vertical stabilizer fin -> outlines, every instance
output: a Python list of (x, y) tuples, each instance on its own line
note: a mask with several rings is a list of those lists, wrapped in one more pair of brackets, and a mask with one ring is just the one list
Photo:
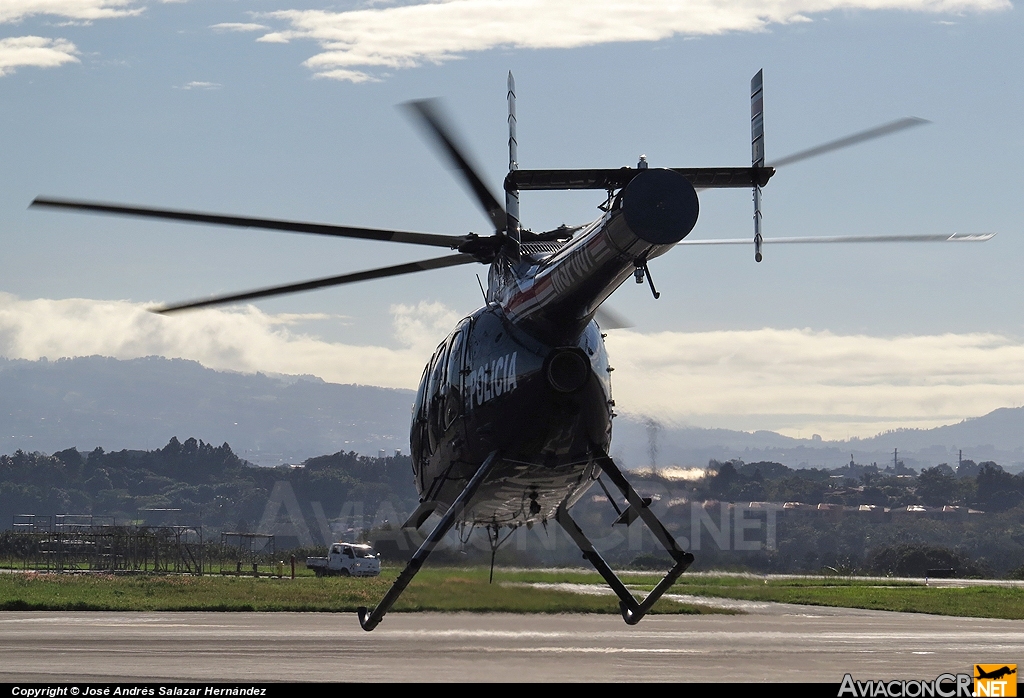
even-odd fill
[[(509, 186), (507, 182), (506, 188), (506, 232), (518, 256), (521, 238), (519, 190), (515, 185)], [(508, 88), (507, 97), (508, 104), (509, 154), (509, 174), (518, 170), (517, 140), (517, 132), (515, 81), (511, 71), (509, 71), (507, 84)]]
[[(756, 170), (763, 167), (765, 162), (763, 110), (763, 70), (759, 70), (757, 74), (751, 79), (751, 132), (752, 168)], [(754, 208), (754, 238), (755, 262), (762, 262), (761, 207), (761, 189), (758, 183), (759, 179), (756, 172), (754, 176), (753, 196)]]

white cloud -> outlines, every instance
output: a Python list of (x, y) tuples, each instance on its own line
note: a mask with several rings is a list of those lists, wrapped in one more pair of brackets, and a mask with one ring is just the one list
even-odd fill
[(461, 318), (455, 311), (438, 302), (421, 301), (414, 306), (399, 304), (391, 306), (396, 338), (404, 344), (415, 349), (425, 356), (424, 364), (440, 341), (445, 338)]
[(380, 79), (361, 71), (344, 69), (339, 68), (337, 69), (323, 71), (316, 73), (316, 77), (321, 78), (352, 82), (356, 84), (366, 82), (380, 82)]
[[(613, 366), (617, 410), (656, 415), (660, 421), (749, 429), (770, 428), (805, 437), (817, 432), (825, 437), (869, 436), (888, 428), (937, 426), (1021, 403), (1024, 392), (1024, 341), (993, 334), (882, 337), (839, 335), (808, 330), (765, 329), (752, 331), (642, 333), (628, 330), (613, 331), (607, 340)], [(22, 299), (0, 293), (0, 356), (31, 359), (100, 354), (125, 359), (153, 355), (193, 359), (214, 369), (318, 375), (332, 382), (414, 388), (437, 343), (452, 329), (460, 316), (439, 302), (392, 306), (392, 321), (399, 348), (329, 342), (291, 329), (296, 323), (321, 316), (270, 315), (251, 306), (233, 310), (210, 309), (166, 317), (147, 313), (144, 305), (120, 301)]]
[(600, 0), (440, 0), (390, 7), (334, 12), (319, 10), (288, 10), (269, 13), (263, 16), (286, 22), (290, 28), (265, 34), (259, 41), (279, 43), (301, 38), (316, 41), (323, 50), (304, 63), (320, 76), (355, 82), (371, 79), (366, 68), (407, 68), (428, 63), (439, 63), (461, 57), (465, 53), (503, 47), (535, 49), (574, 48), (612, 42), (657, 41), (672, 37), (762, 31), (771, 25), (811, 21), (809, 16), (839, 10), (895, 10), (939, 14), (1010, 9), (1009, 0), (723, 0)]
[[(249, 306), (239, 310), (203, 310), (163, 317), (146, 311), (147, 305), (122, 301), (98, 301), (85, 299), (23, 300), (0, 292), (0, 356), (29, 359), (100, 355), (124, 359), (153, 355), (192, 359), (214, 369), (249, 372), (264, 371), (292, 374), (314, 374), (332, 382), (369, 384), (390, 387), (415, 387), (435, 345), (454, 324), (454, 315), (441, 305), (422, 303), (415, 307), (398, 306), (393, 309), (397, 335), (407, 346), (397, 349), (326, 342), (315, 337), (290, 331), (289, 326), (302, 319), (293, 314), (271, 315)], [(440, 334), (436, 333), (438, 319), (448, 324)]]
[(74, 44), (62, 39), (50, 39), (34, 36), (25, 36), (0, 39), (0, 77), (10, 74), (20, 67), (55, 67), (67, 63), (80, 61), (76, 56), (78, 51)]
[[(94, 20), (138, 15), (144, 9), (136, 6), (138, 0), (0, 0), (0, 24), (17, 22), (31, 16), (49, 15), (71, 20), (60, 25), (88, 23)], [(35, 36), (0, 38), (0, 77), (12, 73), (16, 68), (28, 66), (39, 67), (57, 67), (66, 63), (80, 62), (76, 56), (79, 52), (74, 44), (64, 39), (52, 39)]]
[(249, 32), (266, 30), (270, 27), (261, 24), (253, 23), (221, 23), (210, 26), (210, 28), (217, 32)]
[(627, 330), (612, 332), (607, 341), (615, 371), (616, 402), (623, 410), (656, 415), (701, 426), (729, 426), (749, 429), (770, 428), (807, 437), (813, 430), (829, 439), (871, 435), (886, 428), (935, 426), (987, 413), (995, 408), (1020, 404), (1024, 395), (1024, 342), (995, 334), (957, 334), (890, 338), (842, 335), (808, 330), (763, 329), (755, 331), (644, 334)]
[(258, 38), (256, 41), (266, 43), (288, 43), (290, 39), (280, 32), (272, 32)]
[(190, 90), (196, 89), (201, 90), (215, 90), (219, 89), (223, 86), (218, 83), (203, 81), (192, 81), (181, 86), (177, 89)]
[(136, 15), (143, 11), (136, 0), (1, 0), (0, 5), (0, 23), (15, 22), (30, 16), (41, 15), (49, 15), (87, 21)]

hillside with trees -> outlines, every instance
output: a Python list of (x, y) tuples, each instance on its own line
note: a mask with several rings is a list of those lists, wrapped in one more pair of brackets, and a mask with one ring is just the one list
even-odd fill
[[(693, 570), (726, 568), (765, 572), (923, 574), (933, 568), (953, 568), (959, 576), (1024, 575), (1024, 474), (1012, 475), (995, 462), (962, 462), (957, 469), (944, 464), (917, 472), (851, 464), (839, 469), (793, 469), (775, 462), (744, 463), (737, 461), (712, 462), (698, 479), (683, 479), (668, 471), (635, 471), (629, 478), (676, 535), (686, 539), (698, 558)], [(229, 446), (173, 438), (162, 448), (150, 451), (65, 450), (49, 455), (20, 451), (0, 457), (0, 524), (8, 529), (18, 514), (85, 514), (112, 518), (119, 524), (201, 524), (209, 540), (219, 531), (273, 533), (279, 537), (279, 547), (321, 545), (330, 539), (363, 537), (381, 545), (390, 561), (405, 559), (414, 542), (396, 529), (417, 504), (409, 456), (374, 458), (343, 452), (308, 459), (300, 466), (257, 467), (239, 458)], [(595, 485), (574, 509), (574, 517), (599, 541), (602, 552), (616, 566), (665, 563), (650, 538), (611, 524), (618, 514)], [(505, 564), (579, 565), (579, 553), (555, 524), (519, 529), (497, 558)], [(453, 544), (449, 559), (464, 563), (489, 559), (481, 538)], [(740, 519), (747, 520), (752, 546), (736, 545)], [(771, 525), (763, 505), (774, 506)]]
[(995, 462), (963, 461), (956, 470), (945, 463), (916, 473), (906, 468), (900, 474), (853, 463), (839, 469), (794, 469), (772, 462), (713, 461), (703, 477), (683, 483), (652, 471), (634, 483), (638, 490), (666, 503), (659, 511), (678, 533), (693, 536), (693, 502), (700, 502), (715, 524), (723, 520), (727, 508), (740, 508), (742, 516), (755, 518), (762, 541), (768, 524), (760, 505), (775, 505), (776, 544), (749, 551), (714, 545), (708, 530), (701, 531), (701, 550), (693, 569), (733, 568), (764, 572), (834, 572), (925, 575), (930, 568), (955, 569), (958, 576), (1024, 576), (1024, 474), (1011, 475)]
[[(372, 513), (386, 500), (399, 508), (412, 508), (416, 501), (409, 456), (374, 458), (344, 452), (309, 459), (303, 467), (280, 466), (272, 468), (255, 466), (240, 459), (227, 444), (216, 446), (191, 438), (182, 442), (173, 437), (165, 447), (151, 451), (124, 450), (109, 453), (100, 448), (84, 454), (72, 448), (49, 455), (20, 451), (0, 457), (0, 521), (6, 529), (18, 514), (82, 514), (111, 517), (118, 523), (162, 521), (204, 526), (211, 530), (256, 530), (276, 483), (287, 483), (310, 520), (314, 515), (308, 503), (320, 501), (327, 511), (338, 510), (345, 501), (360, 501)], [(180, 510), (155, 517), (154, 510)]]

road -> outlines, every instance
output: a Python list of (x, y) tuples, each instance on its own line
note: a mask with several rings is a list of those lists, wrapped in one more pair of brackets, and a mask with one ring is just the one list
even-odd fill
[(818, 681), (838, 683), (847, 671), (857, 679), (932, 679), (942, 672), (969, 672), (973, 663), (1024, 663), (1024, 622), (776, 604), (747, 605), (748, 615), (649, 616), (632, 628), (610, 615), (411, 614), (391, 613), (374, 633), (362, 632), (354, 614), (223, 613), (4, 612), (0, 616), (0, 681), (156, 681), (616, 681)]

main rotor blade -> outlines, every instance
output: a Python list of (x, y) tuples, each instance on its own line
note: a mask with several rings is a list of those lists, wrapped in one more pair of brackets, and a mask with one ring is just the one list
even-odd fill
[(909, 128), (930, 123), (928, 120), (916, 117), (907, 117), (883, 125), (813, 147), (770, 162), (768, 166), (776, 168), (814, 157), (854, 145), (869, 140), (882, 137)]
[(625, 329), (633, 327), (634, 323), (624, 316), (604, 304), (595, 311), (595, 317), (601, 330), (608, 330)]
[[(993, 238), (997, 233), (964, 234), (955, 233), (951, 234), (929, 234), (842, 236), (822, 236), (763, 238), (763, 244), (840, 243), (910, 242), (984, 242)], [(677, 245), (749, 245), (754, 243), (751, 238), (717, 239), (683, 240)]]
[(421, 124), (449, 160), (454, 169), (459, 171), (496, 230), (503, 233), (506, 229), (506, 213), (503, 207), (492, 194), (466, 156), (467, 149), (458, 142), (448, 121), (441, 112), (439, 101), (435, 99), (408, 102), (404, 106), (419, 118)]
[(152, 309), (151, 312), (162, 314), (241, 301), (280, 295), (405, 274), (477, 262), (474, 256), (467, 254), (458, 254), (371, 270), (318, 279), (304, 282), (264, 288), (250, 291), (198, 300)]
[(87, 212), (161, 219), (249, 228), (254, 228), (351, 238), (398, 242), (456, 249), (469, 238), (462, 236), (453, 236), (308, 223), (273, 219), (267, 219), (167, 209), (43, 197), (37, 197), (29, 207), (67, 209)]

